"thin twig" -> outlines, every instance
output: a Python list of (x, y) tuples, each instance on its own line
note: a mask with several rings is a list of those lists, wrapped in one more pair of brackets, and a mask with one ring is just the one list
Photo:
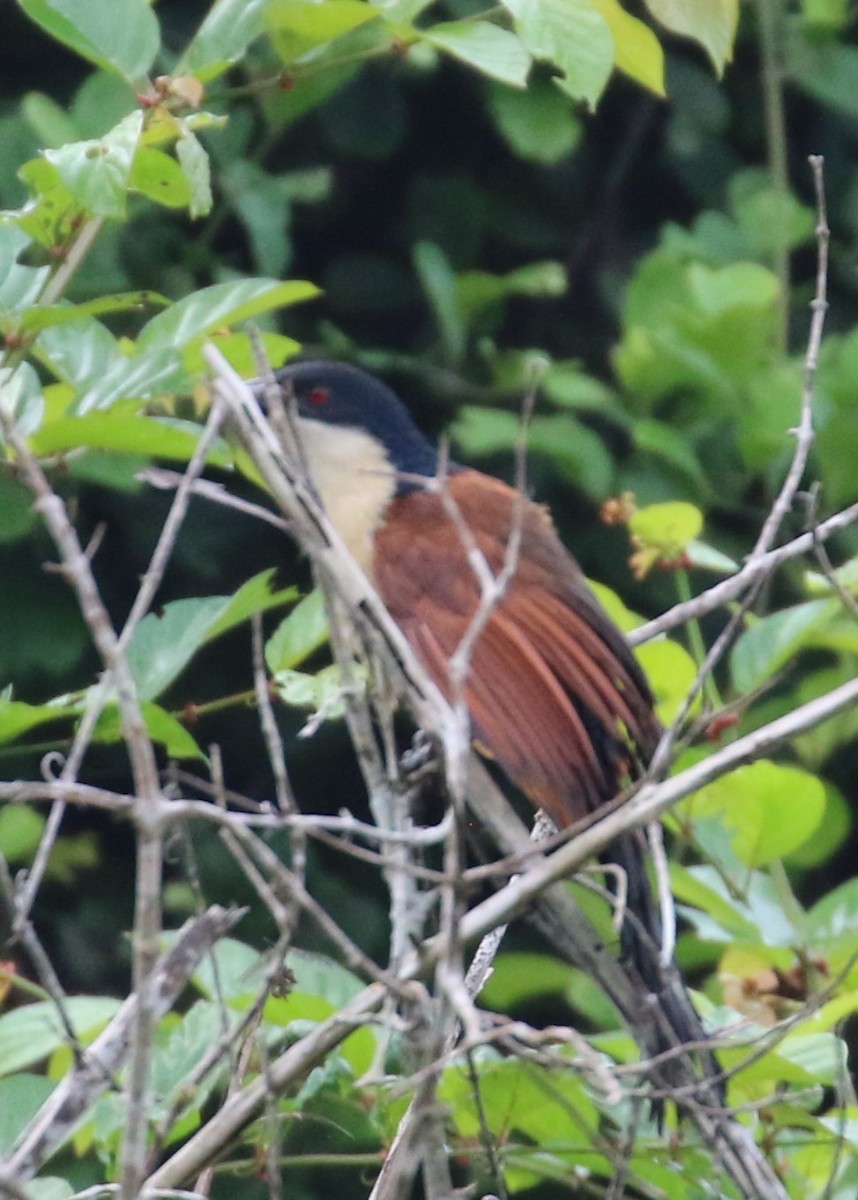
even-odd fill
[(811, 533), (806, 533), (744, 565), (739, 571), (690, 600), (678, 603), (657, 618), (643, 624), (626, 634), (627, 640), (634, 648), (690, 620), (697, 619), (741, 597), (753, 581), (761, 577), (768, 578), (776, 568), (791, 560), (813, 551), (816, 544), (824, 542), (858, 522), (858, 502), (825, 520)]

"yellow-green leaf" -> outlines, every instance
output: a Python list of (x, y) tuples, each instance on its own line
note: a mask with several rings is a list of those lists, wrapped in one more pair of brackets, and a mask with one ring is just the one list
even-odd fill
[(648, 8), (655, 18), (671, 31), (697, 41), (707, 52), (719, 76), (723, 73), (725, 65), (732, 60), (733, 47), (738, 19), (738, 0), (646, 0)]
[(643, 86), (660, 96), (665, 95), (663, 50), (656, 36), (648, 26), (625, 10), (617, 0), (592, 0), (593, 5), (607, 23), (614, 40), (616, 66)]
[(818, 778), (796, 767), (777, 764), (767, 760), (760, 760), (708, 785), (686, 802), (685, 811), (693, 819), (716, 817), (730, 830), (733, 848), (739, 859), (749, 867), (756, 868), (789, 854), (803, 844), (814, 834), (824, 815), (826, 804), (825, 788)]

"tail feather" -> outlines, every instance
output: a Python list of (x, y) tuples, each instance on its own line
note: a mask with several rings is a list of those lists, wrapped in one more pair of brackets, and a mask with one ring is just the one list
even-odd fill
[[(624, 835), (609, 847), (604, 859), (622, 869), (626, 880), (625, 910), (620, 932), (621, 960), (625, 969), (639, 978), (642, 994), (647, 995), (660, 1016), (656, 1026), (656, 1045), (651, 1049), (656, 1055), (676, 1050), (677, 1043), (693, 1048), (693, 1058), (697, 1061), (703, 1080), (711, 1080), (710, 1095), (712, 1102), (722, 1106), (726, 1099), (722, 1073), (713, 1052), (705, 1046), (708, 1038), (675, 964), (664, 962), (662, 952), (663, 930), (661, 912), (645, 868), (646, 834), (642, 829)], [(668, 1080), (671, 1074), (668, 1062), (662, 1075)], [(660, 1120), (661, 1108), (657, 1101), (653, 1106)]]

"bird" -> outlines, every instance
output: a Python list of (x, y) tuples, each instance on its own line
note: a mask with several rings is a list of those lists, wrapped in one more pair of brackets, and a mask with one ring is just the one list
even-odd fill
[[(468, 554), (475, 546), (496, 578), (504, 568), (514, 529), (517, 547), (505, 588), (478, 631), (461, 688), (470, 720), (473, 744), (537, 810), (545, 810), (561, 831), (593, 815), (644, 774), (662, 733), (651, 689), (626, 640), (596, 598), (576, 560), (558, 536), (548, 509), (499, 479), (468, 466), (447, 462), (439, 485), (440, 456), (391, 387), (358, 367), (339, 362), (301, 361), (275, 371), (277, 386), (296, 400), (299, 439), (308, 475), (330, 520), (436, 685), (450, 699), (455, 689), (449, 665), (481, 603), (481, 585)], [(635, 829), (609, 845), (603, 860), (621, 869), (627, 885), (619, 951), (645, 993), (661, 1001), (680, 1040), (705, 1044), (705, 1034), (686, 991), (661, 961), (662, 923), (646, 869), (647, 845), (645, 832)], [(718, 1076), (714, 1059), (706, 1054), (705, 1075)]]

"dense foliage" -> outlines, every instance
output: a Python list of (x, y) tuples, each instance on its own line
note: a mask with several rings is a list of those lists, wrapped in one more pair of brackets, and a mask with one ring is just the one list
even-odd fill
[[(777, 537), (783, 543), (855, 501), (858, 206), (858, 55), (846, 0), (759, 0), (739, 17), (735, 0), (621, 6), (618, 0), (505, 0), (494, 9), (465, 0), (161, 0), (20, 0), (8, 24), (0, 121), (0, 401), (6, 423), (0, 511), (0, 780), (53, 778), (95, 704), (99, 709), (77, 778), (114, 795), (133, 791), (116, 697), (96, 687), (104, 666), (21, 467), (21, 438), (70, 512), (115, 629), (122, 629), (164, 523), (176, 484), (151, 468), (185, 468), (209, 408), (202, 347), (212, 342), (244, 377), (256, 374), (258, 346), (276, 367), (299, 351), (353, 360), (391, 380), (428, 431), (450, 430), (457, 457), (511, 477), (522, 396), (537, 382), (540, 396), (528, 433), (528, 486), (553, 507), (559, 528), (625, 631), (732, 573), (751, 551), (791, 464), (808, 366), (808, 304), (816, 293), (818, 202), (806, 156), (823, 153), (831, 242), (828, 325), (813, 383), (813, 448), (802, 486)], [(744, 1024), (728, 1051), (729, 1098), (776, 1163), (792, 1196), (852, 1200), (858, 1187), (857, 1121), (848, 1069), (849, 1018), (858, 1002), (858, 880), (854, 879), (855, 705), (687, 798), (668, 816), (672, 882), (683, 920), (677, 953), (713, 1029)], [(256, 708), (249, 622), (258, 613), (294, 791), (303, 812), (368, 814), (342, 722), (342, 680), (326, 654), (326, 625), (304, 561), (259, 515), (195, 497), (154, 600), (131, 631), (126, 655), (147, 728), (175, 795), (200, 796), (221, 767), (230, 792), (264, 804), (274, 788)], [(26, 804), (9, 789), (0, 808), (1, 908), (20, 934), (23, 895), (34, 926), (0, 948), (0, 1151), (5, 1153), (76, 1058), (51, 994), (66, 991), (65, 1013), (83, 1045), (102, 1030), (129, 991), (135, 909), (132, 826), (84, 797), (45, 838), (49, 793)], [(156, 1029), (150, 1139), (164, 1159), (210, 1118), (224, 1094), (361, 992), (365, 974), (304, 918), (285, 962), (295, 981), (258, 1004), (278, 926), (242, 861), (204, 820), (177, 828), (167, 841), (163, 912), (168, 931), (213, 901), (250, 906)], [(445, 1068), (438, 1086), (456, 1183), (542, 1196), (605, 1194), (618, 1157), (627, 1156), (629, 1196), (732, 1195), (698, 1145), (599, 1090), (584, 1073), (486, 1048)], [(856, 678), (856, 532), (843, 530), (770, 575), (689, 711), (676, 769)], [(408, 1063), (380, 1025), (363, 1024), (229, 1148), (209, 1184), (213, 1196), (291, 1195), (367, 1196), (407, 1103)], [(594, 984), (516, 927), (478, 1003), (537, 1025), (572, 1024), (611, 1067), (634, 1058), (634, 1046)], [(307, 888), (349, 939), (378, 964), (388, 960), (387, 897), (377, 866), (310, 839)], [(89, 1108), (25, 1195), (53, 1200), (121, 1174), (126, 1114), (119, 1092), (108, 1091)], [(674, 720), (734, 603), (639, 647), (666, 725)], [(226, 436), (208, 450), (206, 477), (254, 505), (264, 503), (256, 472)], [(242, 1052), (194, 1076), (229, 1022), (256, 1021)], [(582, 901), (608, 931), (608, 906), (579, 888)], [(266, 843), (294, 865), (294, 847), (282, 829)], [(41, 843), (48, 848), (29, 895), (27, 876)]]

